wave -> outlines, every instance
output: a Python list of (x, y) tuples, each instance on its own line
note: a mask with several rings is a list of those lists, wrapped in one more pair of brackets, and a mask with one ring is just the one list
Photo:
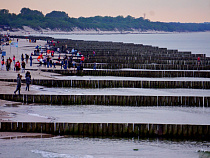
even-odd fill
[(28, 113), (28, 115), (39, 117), (46, 118), (48, 119), (50, 117), (44, 116), (42, 116), (38, 114)]
[(44, 158), (93, 158), (93, 156), (89, 155), (76, 155), (62, 154), (57, 153), (53, 152), (44, 151), (40, 150), (31, 150), (32, 153), (39, 154)]

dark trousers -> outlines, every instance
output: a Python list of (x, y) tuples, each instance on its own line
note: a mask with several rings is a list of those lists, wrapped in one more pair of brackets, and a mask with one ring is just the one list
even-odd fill
[(20, 96), (20, 88), (22, 87), (17, 85), (17, 87), (15, 91), (13, 92), (16, 94), (17, 90)]
[(28, 92), (29, 90), (29, 84), (26, 84), (26, 92), (28, 88)]

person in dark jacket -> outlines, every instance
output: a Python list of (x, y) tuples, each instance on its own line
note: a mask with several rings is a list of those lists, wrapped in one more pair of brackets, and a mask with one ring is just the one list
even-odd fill
[(17, 90), (20, 96), (21, 83), (21, 81), (22, 75), (18, 74), (17, 79), (17, 86), (15, 91), (14, 92), (15, 96), (16, 94)]
[(26, 90), (27, 92), (27, 88), (29, 92), (29, 86), (31, 82), (31, 80), (29, 76), (29, 74), (26, 78)]
[(26, 81), (26, 90), (25, 88), (26, 92), (28, 90), (29, 92), (29, 86), (31, 83), (31, 76), (29, 71), (27, 71), (25, 75)]

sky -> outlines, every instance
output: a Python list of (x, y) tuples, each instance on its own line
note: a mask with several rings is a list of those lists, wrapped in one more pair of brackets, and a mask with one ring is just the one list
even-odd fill
[(19, 14), (21, 9), (25, 7), (32, 10), (36, 10), (40, 11), (45, 15), (53, 11), (63, 11), (67, 13), (71, 17), (77, 18), (80, 17), (107, 16), (115, 17), (120, 15), (125, 17), (129, 15), (136, 18), (143, 17), (151, 21), (170, 22), (180, 22), (184, 23), (193, 22), (197, 23), (210, 22), (210, 0), (0, 0), (0, 9), (8, 9), (10, 13)]

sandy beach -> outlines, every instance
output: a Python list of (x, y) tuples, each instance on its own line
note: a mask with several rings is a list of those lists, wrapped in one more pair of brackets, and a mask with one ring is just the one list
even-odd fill
[[(112, 31), (108, 31), (96, 30), (92, 29), (82, 30), (78, 28), (75, 28), (71, 31), (62, 31), (58, 29), (57, 30), (45, 29), (35, 30), (27, 26), (23, 26), (23, 29), (16, 29), (12, 31), (10, 31), (10, 35), (26, 35), (43, 34), (47, 35), (56, 34), (62, 34), (69, 35), (73, 34), (82, 35), (88, 35), (95, 34), (93, 35), (100, 34), (160, 34), (165, 33), (163, 34), (172, 33), (179, 33), (177, 32), (168, 32), (162, 31), (148, 30), (144, 31), (136, 29), (134, 29), (130, 31), (120, 31), (116, 30)], [(6, 31), (2, 31), (3, 34), (5, 34), (8, 32)]]
[[(29, 43), (29, 41), (25, 39), (18, 39), (18, 47), (18, 48), (14, 47), (6, 46), (1, 47), (3, 51), (6, 51), (6, 56), (3, 58), (6, 59), (10, 57), (12, 59), (13, 55), (15, 55), (17, 61), (21, 59), (21, 54), (26, 54), (30, 55), (34, 50), (37, 45), (45, 46), (46, 42), (46, 41), (37, 40), (37, 42), (35, 43)], [(47, 79), (51, 78), (52, 73), (48, 73), (39, 71), (39, 69), (37, 72), (37, 64), (33, 64), (32, 68), (29, 64), (30, 63), (26, 64), (26, 69), (30, 68), (30, 72), (32, 77), (32, 79)], [(7, 139), (13, 138), (34, 137), (41, 137), (44, 135), (36, 134), (19, 133), (7, 132), (0, 132), (0, 139), (5, 138), (9, 138)], [(0, 71), (0, 79), (15, 79), (17, 78), (17, 74), (20, 73), (23, 77), (24, 80), (25, 78), (25, 73), (22, 73), (21, 70), (18, 72), (14, 71), (14, 67), (13, 63), (12, 63), (10, 71), (6, 71), (6, 69)], [(7, 94), (13, 94), (15, 89), (16, 89), (16, 84), (17, 83), (0, 81), (0, 93)], [(14, 115), (10, 113), (3, 111), (0, 110), (0, 122), (1, 122), (5, 121), (10, 122), (10, 118), (14, 117)], [(21, 94), (34, 94), (38, 92), (38, 90), (30, 89), (30, 91), (25, 91), (25, 83), (22, 83), (21, 90)], [(0, 100), (0, 106), (8, 106), (19, 105), (20, 103), (13, 102), (4, 100)], [(34, 121), (49, 121), (44, 118), (40, 117), (31, 116), (31, 119), (34, 119)], [(20, 32), (16, 32), (15, 36), (16, 35), (20, 35)], [(17, 40), (17, 39), (12, 39), (12, 41), (16, 42)], [(33, 62), (37, 62), (35, 60), (34, 58)], [(26, 120), (28, 116), (27, 115)], [(25, 31), (24, 34), (26, 33)]]

